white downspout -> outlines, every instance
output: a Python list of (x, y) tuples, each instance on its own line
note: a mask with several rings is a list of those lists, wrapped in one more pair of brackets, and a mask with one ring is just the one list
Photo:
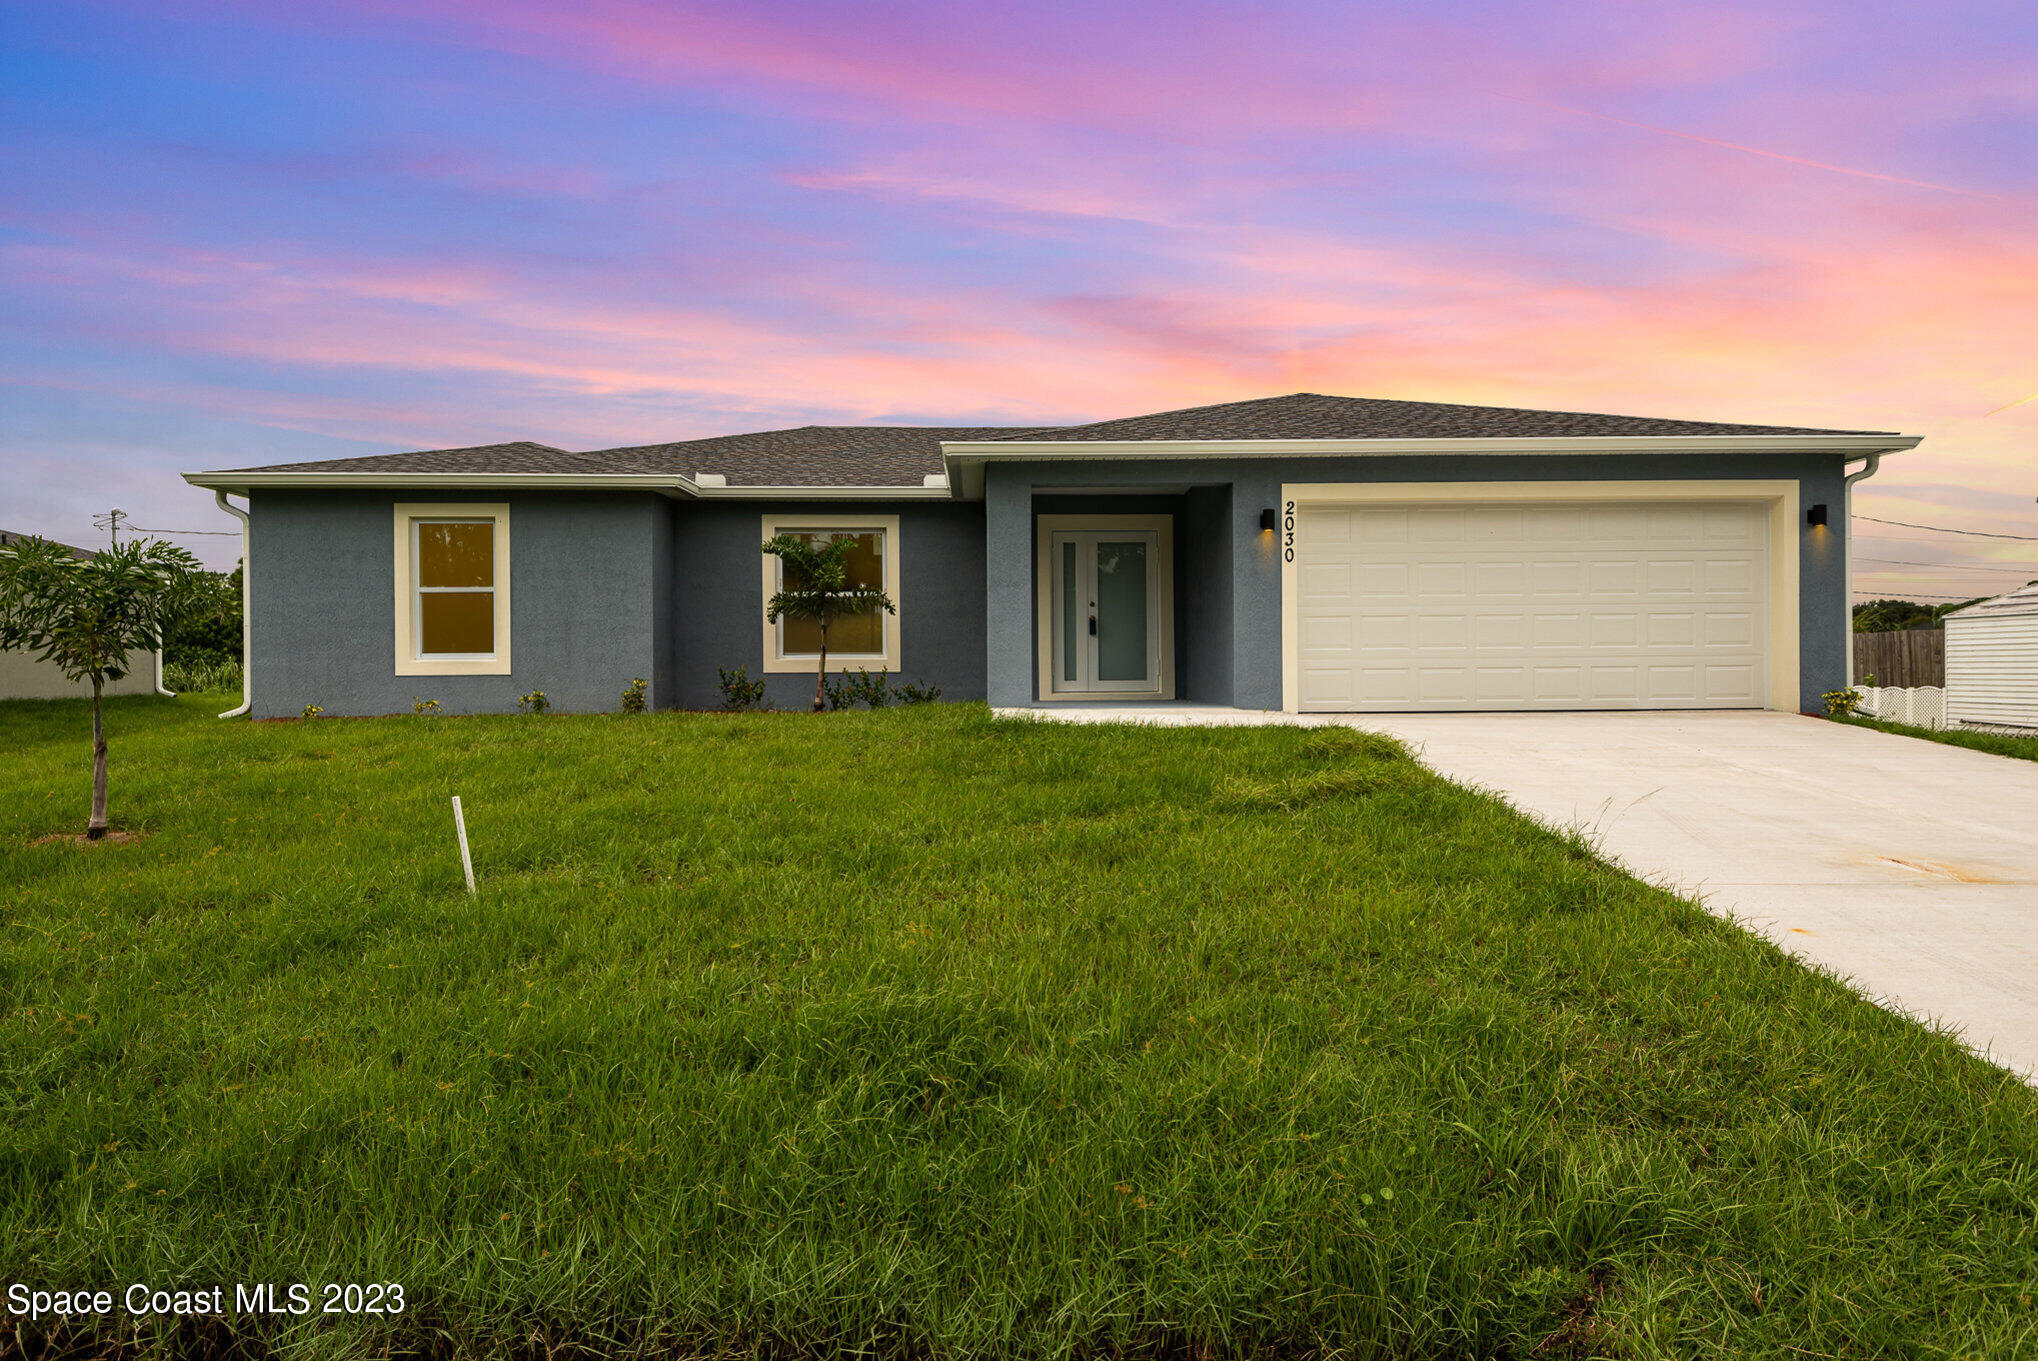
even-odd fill
[(1872, 476), (1878, 471), (1881, 453), (1865, 454), (1866, 464), (1858, 471), (1845, 476), (1843, 484), (1843, 519), (1845, 537), (1843, 567), (1843, 589), (1845, 596), (1843, 623), (1846, 631), (1843, 640), (1843, 655), (1845, 659), (1845, 682), (1847, 688), (1852, 688), (1855, 680), (1854, 669), (1852, 568), (1852, 495), (1854, 484)]
[(240, 705), (217, 716), (222, 719), (244, 716), (250, 712), (252, 703), (251, 632), (252, 624), (251, 601), (251, 527), (249, 513), (228, 503), (224, 490), (215, 490), (216, 504), (223, 510), (239, 519), (241, 523), (243, 551), (241, 555), (243, 624), (243, 697)]
[(164, 684), (163, 661), (163, 651), (160, 647), (155, 651), (154, 660), (154, 670), (155, 674), (154, 691), (157, 695), (168, 697), (175, 697), (176, 693), (167, 689)]

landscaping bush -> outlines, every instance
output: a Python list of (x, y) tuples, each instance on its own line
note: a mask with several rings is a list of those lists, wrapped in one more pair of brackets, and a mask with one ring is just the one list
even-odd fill
[(242, 666), (237, 656), (223, 661), (197, 661), (171, 662), (166, 655), (164, 666), (164, 684), (167, 689), (179, 693), (234, 693), (242, 689)]
[(719, 686), (724, 698), (724, 708), (733, 711), (754, 709), (761, 705), (765, 697), (766, 683), (762, 678), (754, 680), (748, 677), (746, 667), (740, 665), (732, 670), (718, 667)]
[(845, 671), (843, 675), (847, 702), (851, 705), (861, 702), (871, 709), (883, 709), (892, 701), (893, 695), (888, 679), (888, 670), (882, 669), (874, 676), (865, 669), (859, 669), (853, 677)]

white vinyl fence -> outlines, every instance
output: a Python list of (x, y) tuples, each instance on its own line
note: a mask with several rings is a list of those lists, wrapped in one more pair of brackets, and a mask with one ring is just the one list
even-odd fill
[(1884, 721), (1934, 729), (1946, 727), (1946, 689), (1938, 686), (1904, 687), (1881, 687), (1859, 686), (1862, 696), (1861, 713)]

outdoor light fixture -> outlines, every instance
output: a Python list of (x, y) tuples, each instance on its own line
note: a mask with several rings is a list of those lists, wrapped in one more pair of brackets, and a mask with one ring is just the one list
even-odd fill
[(1826, 503), (1815, 503), (1807, 510), (1807, 524), (1813, 527), (1825, 527), (1828, 522), (1828, 512)]
[(1272, 508), (1266, 508), (1261, 511), (1259, 521), (1260, 527), (1263, 531), (1272, 532), (1278, 529), (1279, 518), (1276, 510)]

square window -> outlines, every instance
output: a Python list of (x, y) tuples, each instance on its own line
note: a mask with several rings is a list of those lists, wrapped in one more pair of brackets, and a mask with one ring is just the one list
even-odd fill
[[(855, 542), (845, 562), (846, 580), (850, 586), (879, 589), (899, 605), (898, 517), (869, 517), (764, 516), (762, 526), (765, 540), (785, 534), (816, 547), (847, 536)], [(899, 618), (880, 609), (831, 619), (828, 630), (828, 662), (831, 673), (844, 667), (899, 670)], [(821, 641), (819, 620), (782, 618), (775, 623), (766, 620), (764, 668), (767, 672), (812, 672), (818, 663)], [(776, 556), (764, 555), (763, 602), (787, 585), (802, 584)]]

